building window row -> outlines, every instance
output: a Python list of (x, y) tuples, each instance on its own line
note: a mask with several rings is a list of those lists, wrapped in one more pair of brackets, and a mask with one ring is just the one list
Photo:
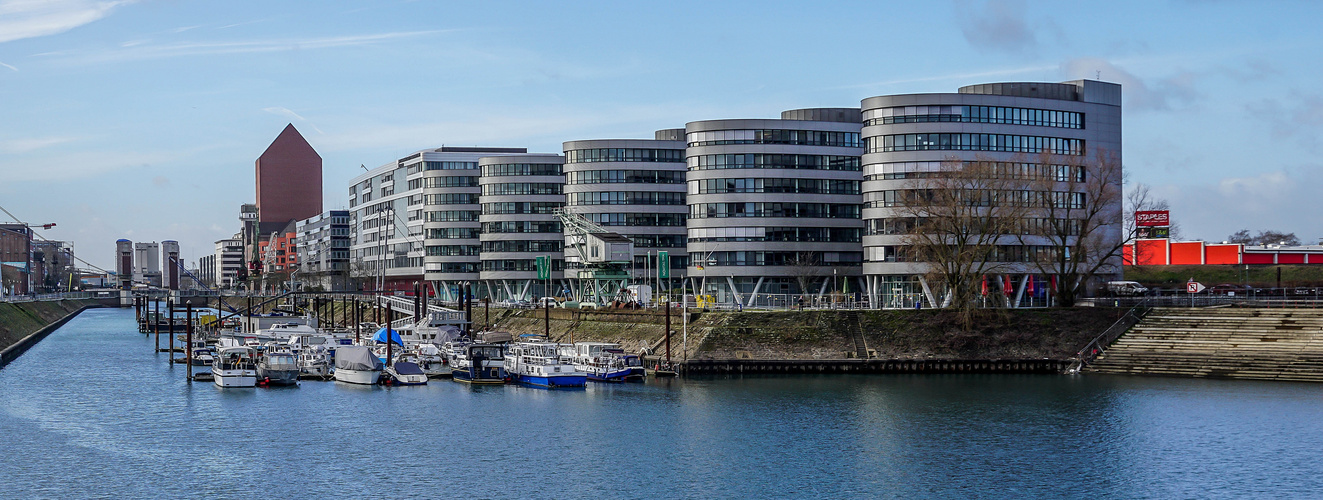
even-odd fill
[[(658, 262), (658, 255), (655, 254), (651, 255), (638, 255), (634, 256), (633, 266), (636, 270), (640, 270), (650, 268), (655, 270)], [(670, 269), (685, 269), (689, 264), (689, 260), (688, 256), (682, 255), (670, 255), (669, 259)]]
[(440, 194), (431, 194), (425, 195), (426, 199), (426, 205), (440, 205), (463, 204), (476, 204), (480, 201), (477, 193), (442, 193)]
[(687, 139), (689, 147), (716, 145), (745, 144), (777, 144), (848, 147), (860, 147), (860, 134), (855, 132), (816, 131), (808, 130), (773, 130), (726, 130), (688, 133)]
[[(484, 260), (481, 262), (482, 266), (482, 271), (537, 271), (536, 264), (534, 259), (508, 259), (504, 260)], [(552, 271), (563, 271), (565, 266), (563, 259), (556, 259), (552, 258)]]
[(433, 170), (453, 170), (476, 169), (478, 168), (478, 162), (450, 161), (427, 161), (425, 169), (430, 171)]
[(798, 267), (821, 266), (859, 266), (863, 261), (863, 252), (818, 252), (814, 251), (796, 252), (768, 251), (715, 251), (708, 258), (709, 264), (715, 259), (715, 266), (794, 266)]
[(502, 240), (500, 241), (484, 241), (481, 245), (481, 251), (486, 252), (563, 252), (563, 240)]
[(591, 170), (566, 172), (566, 184), (632, 183), (649, 184), (681, 184), (685, 182), (685, 172), (681, 171), (649, 170)]
[[(1055, 259), (1058, 253), (1058, 247), (1043, 245), (997, 245), (990, 248), (981, 249), (977, 248), (969, 250), (977, 255), (986, 252), (986, 262), (1026, 263), (1051, 261)], [(930, 262), (933, 260), (923, 258), (915, 247), (907, 245), (865, 247), (865, 254), (869, 262)]]
[(683, 248), (686, 244), (684, 235), (630, 235), (629, 237), (636, 248)]
[(706, 179), (689, 181), (689, 194), (760, 193), (832, 194), (859, 195), (861, 181), (793, 178), (726, 178), (724, 179)]
[[(1079, 236), (1081, 228), (1081, 221), (1076, 219), (1058, 218), (1040, 218), (1031, 217), (1017, 219), (1012, 225), (1009, 234), (1026, 235)], [(901, 217), (897, 218), (887, 218), (869, 219), (865, 221), (865, 230), (868, 235), (903, 235), (912, 233), (915, 229), (927, 223), (927, 219), (919, 217)]]
[(482, 222), (482, 232), (491, 234), (500, 233), (562, 233), (562, 227), (560, 222), (543, 221), (502, 221), (498, 222)]
[(693, 219), (739, 217), (780, 217), (803, 218), (860, 218), (860, 204), (791, 203), (769, 202), (748, 202), (746, 203), (707, 203), (690, 205), (689, 217)]
[(866, 170), (873, 172), (865, 176), (865, 180), (915, 179), (946, 177), (958, 165), (965, 169), (978, 163), (985, 167), (989, 178), (1038, 181), (1047, 180), (1058, 182), (1084, 182), (1087, 178), (1087, 170), (1085, 166), (1032, 163), (1026, 162), (961, 162), (957, 164), (950, 162), (929, 161), (931, 162), (896, 162), (880, 164), (870, 164)]
[(440, 273), (476, 273), (480, 271), (480, 263), (468, 262), (429, 262), (424, 264), (424, 269), (427, 272)]
[[(957, 193), (960, 204), (964, 206), (990, 207), (997, 206), (1007, 206), (1037, 208), (1082, 209), (1087, 202), (1085, 193), (1074, 192), (1015, 190), (977, 190)], [(932, 205), (936, 197), (936, 191), (928, 189), (903, 189), (895, 190), (872, 191), (864, 194), (865, 199), (864, 208), (876, 208)]]
[(686, 214), (640, 213), (588, 213), (582, 215), (594, 223), (605, 226), (636, 226), (645, 227), (649, 226), (664, 227), (686, 226)]
[(1054, 137), (969, 133), (918, 133), (875, 136), (866, 138), (866, 152), (871, 153), (882, 152), (943, 150), (1035, 153), (1046, 152), (1054, 154), (1081, 155), (1084, 151), (1084, 140)]
[(432, 211), (426, 212), (426, 222), (471, 222), (479, 220), (479, 212), (470, 210), (452, 210), (448, 211)]
[(768, 169), (800, 169), (815, 170), (860, 171), (860, 158), (856, 156), (775, 154), (749, 154), (725, 154), (692, 156), (688, 158), (688, 170), (752, 169), (757, 168)]
[(685, 205), (685, 193), (646, 191), (642, 192), (632, 191), (609, 191), (607, 192), (589, 192), (567, 193), (567, 205), (571, 206), (590, 205)]
[(1084, 129), (1084, 113), (1027, 108), (964, 105), (929, 105), (883, 108), (869, 111), (872, 118), (864, 122), (865, 126), (892, 124), (939, 122), (1008, 124)]
[(685, 150), (675, 149), (608, 148), (597, 148), (593, 149), (565, 150), (566, 163), (613, 162), (684, 162)]
[(688, 230), (688, 242), (812, 242), (853, 243), (861, 241), (862, 230), (858, 228), (787, 227), (729, 227), (725, 228), (696, 228)]
[(562, 165), (558, 164), (540, 163), (512, 163), (508, 164), (498, 164), (486, 165), (481, 167), (481, 175), (486, 176), (527, 176), (531, 175), (550, 176), (555, 176), (562, 175)]
[(502, 203), (490, 203), (482, 204), (482, 213), (486, 215), (503, 214), (553, 214), (557, 208), (561, 208), (564, 204), (557, 202), (504, 202)]
[(496, 183), (483, 185), (481, 195), (558, 195), (562, 194), (563, 185), (558, 183)]
[(428, 228), (426, 231), (426, 239), (475, 239), (479, 237), (480, 233), (477, 228)]
[(425, 255), (430, 256), (478, 256), (482, 250), (481, 246), (473, 245), (430, 245), (425, 247)]
[(440, 177), (428, 177), (410, 180), (409, 185), (409, 189), (432, 188), (463, 187), (475, 187), (479, 186), (478, 177), (472, 176), (442, 176)]

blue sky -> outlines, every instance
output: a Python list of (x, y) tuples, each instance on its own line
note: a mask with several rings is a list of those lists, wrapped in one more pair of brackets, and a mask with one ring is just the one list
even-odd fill
[(344, 208), (349, 177), (419, 149), (441, 145), (526, 147), (538, 152), (559, 152), (562, 140), (651, 137), (653, 131), (703, 119), (772, 117), (790, 108), (857, 106), (862, 98), (883, 94), (955, 91), (959, 86), (997, 81), (1058, 81), (1095, 76), (1125, 85), (1124, 158), (1130, 185), (1145, 184), (1172, 204), (1173, 216), (1189, 239), (1220, 240), (1240, 228), (1285, 230), (1315, 244), (1323, 235), (1316, 203), (1322, 185), (1323, 39), (1317, 32), (1323, 3), (1207, 1), (1062, 2), (1015, 0), (932, 2), (680, 2), (181, 1), (0, 0), (0, 204), (28, 223), (57, 222), (44, 236), (74, 241), (81, 258), (109, 268), (116, 238), (150, 241), (177, 239), (189, 261), (212, 251), (212, 242), (236, 232), (238, 205), (254, 200), (254, 161), (287, 122), (295, 125), (324, 158), (326, 209)]

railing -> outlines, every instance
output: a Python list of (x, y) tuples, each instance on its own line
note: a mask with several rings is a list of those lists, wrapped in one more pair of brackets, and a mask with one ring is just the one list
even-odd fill
[[(37, 294), (25, 295), (0, 296), (0, 302), (6, 302), (17, 303), (22, 302), (45, 301), (71, 300), (95, 298), (91, 292), (62, 292), (58, 293)], [(112, 297), (118, 297), (117, 294)]]
[(1066, 369), (1067, 373), (1077, 373), (1106, 351), (1110, 344), (1135, 325), (1154, 307), (1147, 299), (1154, 299), (1150, 297), (1141, 301), (1130, 308), (1115, 322), (1078, 352), (1075, 361)]

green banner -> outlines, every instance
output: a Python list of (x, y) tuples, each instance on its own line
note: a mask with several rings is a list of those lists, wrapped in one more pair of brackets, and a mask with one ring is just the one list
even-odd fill
[(551, 270), (550, 261), (550, 256), (538, 256), (535, 260), (539, 280), (545, 280), (550, 279)]
[(658, 251), (658, 279), (669, 279), (671, 276), (670, 262), (669, 258), (668, 251)]

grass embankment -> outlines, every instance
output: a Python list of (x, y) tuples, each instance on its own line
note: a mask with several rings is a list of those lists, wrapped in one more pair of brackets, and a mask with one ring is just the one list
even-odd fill
[[(690, 313), (689, 359), (841, 359), (854, 354), (858, 337), (881, 359), (1066, 359), (1113, 323), (1123, 311), (1105, 308), (1055, 309), (981, 311), (969, 332), (963, 329), (957, 313), (947, 310), (739, 312)], [(550, 334), (556, 341), (601, 341), (619, 343), (627, 350), (636, 352), (641, 345), (660, 347), (664, 317), (656, 312), (586, 312), (552, 309)], [(516, 334), (529, 333), (540, 334), (546, 329), (542, 310), (491, 309), (491, 317), (497, 328)], [(671, 339), (673, 356), (682, 357), (681, 314), (673, 310), (672, 327), (678, 334)], [(482, 311), (475, 311), (475, 320), (480, 324), (485, 320)]]
[(1148, 287), (1169, 288), (1183, 288), (1185, 283), (1192, 278), (1208, 287), (1220, 284), (1245, 284), (1247, 279), (1249, 285), (1258, 288), (1277, 287), (1277, 269), (1281, 269), (1281, 285), (1285, 287), (1323, 286), (1323, 266), (1317, 265), (1174, 265), (1170, 266), (1127, 266), (1124, 271), (1125, 280), (1138, 281)]
[(89, 303), (85, 301), (69, 300), (71, 301), (47, 301), (16, 303), (0, 303), (0, 350), (7, 348), (20, 340), (67, 315), (78, 310)]

